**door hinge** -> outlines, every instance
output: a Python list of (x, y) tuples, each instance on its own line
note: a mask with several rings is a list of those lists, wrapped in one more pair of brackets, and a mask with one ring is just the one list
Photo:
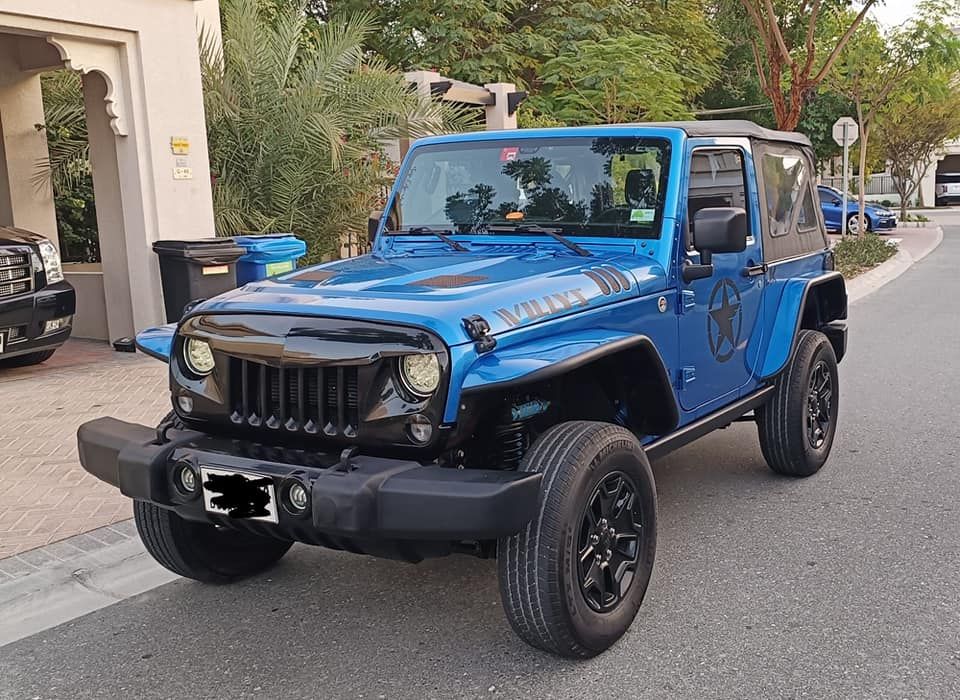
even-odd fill
[(694, 308), (696, 304), (695, 291), (693, 290), (681, 290), (681, 296), (682, 310), (688, 310)]

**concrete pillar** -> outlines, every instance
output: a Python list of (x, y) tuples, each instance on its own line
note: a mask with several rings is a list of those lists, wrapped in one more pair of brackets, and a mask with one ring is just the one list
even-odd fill
[(494, 103), (485, 107), (486, 121), (486, 130), (517, 129), (516, 113), (508, 114), (508, 95), (517, 91), (515, 85), (510, 83), (494, 83), (483, 86), (495, 97)]
[(932, 207), (935, 203), (935, 194), (936, 174), (938, 165), (942, 158), (935, 158), (922, 177), (920, 183), (916, 196), (920, 198), (919, 205), (923, 207)]
[(83, 90), (90, 148), (90, 155), (97, 214), (97, 224), (103, 276), (103, 296), (105, 300), (108, 340), (132, 334), (136, 327), (133, 310), (133, 276), (128, 271), (127, 229), (125, 223), (125, 211), (117, 149), (117, 138), (110, 125), (110, 120), (104, 108), (104, 99), (107, 93), (107, 86), (101, 73), (91, 72), (83, 76)]
[(16, 226), (45, 235), (59, 246), (52, 187), (37, 182), (36, 176), (41, 163), (49, 157), (45, 133), (34, 126), (45, 122), (39, 75), (21, 72), (15, 42), (3, 40), (0, 44), (0, 225)]

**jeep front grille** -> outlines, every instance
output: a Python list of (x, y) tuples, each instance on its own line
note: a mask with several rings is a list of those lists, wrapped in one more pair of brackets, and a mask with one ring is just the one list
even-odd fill
[(30, 258), (27, 254), (0, 249), (0, 297), (12, 296), (30, 291), (33, 285), (33, 275)]
[(356, 438), (359, 419), (358, 373), (356, 367), (277, 367), (238, 358), (230, 358), (230, 419), (234, 424), (270, 430), (335, 437)]

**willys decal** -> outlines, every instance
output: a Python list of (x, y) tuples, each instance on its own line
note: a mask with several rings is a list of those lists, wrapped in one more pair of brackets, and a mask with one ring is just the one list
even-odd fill
[(494, 312), (510, 327), (515, 327), (526, 321), (532, 321), (570, 310), (575, 307), (583, 307), (588, 306), (589, 302), (579, 287), (570, 290), (554, 293), (520, 302), (513, 305), (512, 309), (502, 308), (498, 309)]

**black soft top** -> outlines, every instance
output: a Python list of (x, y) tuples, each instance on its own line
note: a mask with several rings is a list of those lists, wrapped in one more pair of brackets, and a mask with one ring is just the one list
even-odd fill
[(637, 126), (646, 126), (669, 127), (682, 129), (690, 137), (736, 137), (795, 144), (805, 147), (812, 147), (810, 140), (805, 135), (795, 132), (790, 132), (767, 129), (747, 120), (707, 120), (703, 121), (647, 122), (636, 123)]

